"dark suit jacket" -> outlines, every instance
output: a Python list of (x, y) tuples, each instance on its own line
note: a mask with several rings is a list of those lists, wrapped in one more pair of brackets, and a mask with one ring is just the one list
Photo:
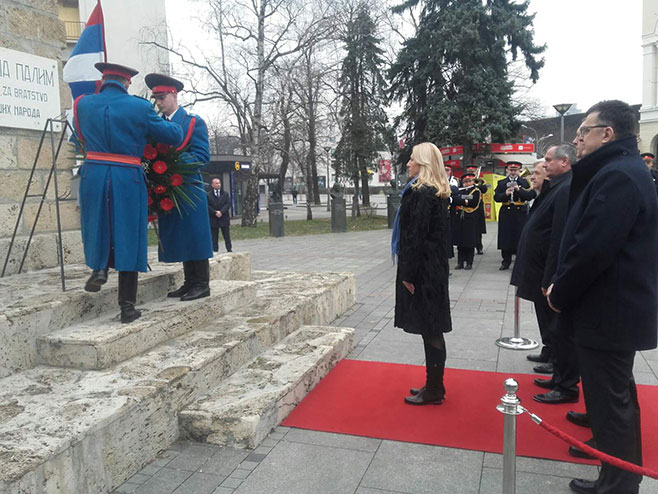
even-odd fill
[(658, 171), (652, 169), (650, 171), (656, 190), (658, 196)]
[(570, 208), (559, 252), (558, 265), (550, 300), (554, 306), (561, 310), (566, 321), (573, 329), (576, 342), (580, 346), (607, 351), (629, 351), (656, 348), (658, 309), (658, 199), (648, 170), (640, 158), (635, 136), (609, 143), (586, 156), (572, 167), (573, 175), (569, 198)]
[(540, 195), (536, 198), (529, 215), (528, 220), (522, 232), (517, 250), (517, 256), (511, 276), (511, 284), (518, 287), (517, 295), (525, 300), (537, 301), (543, 298), (541, 287), (548, 288), (557, 266), (557, 257), (568, 205), (569, 191), (572, 171), (556, 176), (551, 181), (545, 181)]
[[(210, 224), (211, 228), (216, 228), (228, 226), (230, 225), (230, 197), (228, 193), (220, 189), (220, 193), (219, 197), (215, 197), (215, 189), (212, 188), (207, 194), (208, 198), (208, 205)], [(220, 219), (215, 216), (216, 211), (221, 211), (222, 215)]]

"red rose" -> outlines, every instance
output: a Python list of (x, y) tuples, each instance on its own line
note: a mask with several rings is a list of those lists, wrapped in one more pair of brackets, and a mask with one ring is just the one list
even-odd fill
[(150, 222), (155, 222), (157, 219), (157, 215), (153, 214), (149, 214), (147, 218), (147, 222), (152, 223)]
[(153, 190), (156, 194), (162, 194), (166, 192), (167, 190), (166, 186), (162, 185), (158, 185), (154, 187)]
[(172, 186), (177, 187), (175, 186), (180, 186), (183, 182), (183, 177), (179, 174), (172, 174), (170, 178), (170, 182)]
[(172, 200), (168, 198), (163, 198), (160, 202), (160, 207), (161, 207), (163, 211), (167, 211), (171, 210), (174, 206), (174, 204)]
[(147, 144), (144, 149), (143, 153), (143, 157), (147, 159), (148, 160), (152, 160), (156, 158), (157, 156), (157, 150), (151, 144)]
[(160, 160), (153, 162), (152, 168), (155, 173), (159, 174), (163, 174), (167, 170), (167, 166), (165, 162), (161, 160)]
[(150, 206), (152, 205), (153, 201), (153, 199), (150, 194), (149, 194), (147, 198), (147, 205)]
[(166, 144), (161, 143), (157, 143), (156, 146), (157, 150), (159, 153), (164, 155), (168, 153), (169, 151), (173, 146)]

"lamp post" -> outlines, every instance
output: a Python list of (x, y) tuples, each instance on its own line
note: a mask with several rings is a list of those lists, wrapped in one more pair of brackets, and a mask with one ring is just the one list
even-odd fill
[(327, 155), (327, 164), (326, 162), (327, 170), (326, 178), (327, 200), (327, 211), (331, 211), (331, 206), (330, 201), (331, 197), (330, 192), (330, 156), (331, 146), (324, 146), (323, 148)]
[(535, 142), (539, 141), (538, 140), (538, 135), (537, 131), (533, 128), (527, 125), (523, 124), (521, 124), (521, 127), (533, 131), (535, 135)]
[(550, 134), (545, 135), (538, 139), (537, 146), (537, 150), (538, 158), (542, 157), (544, 153), (541, 151), (541, 147), (542, 141), (544, 141), (554, 136), (551, 132)]
[(553, 105), (554, 109), (560, 114), (561, 120), (561, 124), (560, 143), (564, 143), (564, 116), (569, 109), (574, 105), (572, 104), (562, 103), (564, 104), (559, 104)]

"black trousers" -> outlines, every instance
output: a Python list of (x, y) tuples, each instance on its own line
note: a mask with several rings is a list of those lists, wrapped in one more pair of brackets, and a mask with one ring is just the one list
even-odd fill
[(556, 322), (558, 314), (549, 307), (545, 297), (542, 297), (538, 300), (533, 302), (542, 342), (542, 343), (546, 350), (542, 349), (542, 353), (547, 352), (550, 357), (550, 360), (553, 361), (553, 346), (551, 341), (552, 333), (555, 331), (553, 327)]
[(516, 249), (512, 250), (501, 250), (502, 260), (503, 258), (503, 263), (504, 263), (509, 266), (511, 264), (512, 260), (512, 256), (516, 254)]
[(577, 385), (580, 380), (580, 371), (574, 336), (574, 331), (569, 320), (556, 313), (557, 316), (551, 328), (551, 339), (553, 354), (552, 362), (554, 366), (553, 381), (556, 388), (566, 393), (578, 391)]
[(219, 235), (219, 230), (221, 229), (222, 234), (227, 252), (232, 252), (232, 245), (230, 237), (230, 225), (228, 226), (224, 226), (217, 228), (211, 227), (211, 234), (213, 249), (214, 253), (219, 251), (218, 239)]
[[(640, 410), (632, 371), (635, 351), (616, 352), (591, 349), (576, 345), (580, 364), (585, 402), (597, 448), (603, 452), (638, 465), (642, 465)], [(642, 476), (602, 463), (597, 485), (597, 494), (638, 494)]]
[(458, 260), (458, 265), (462, 265), (465, 263), (472, 266), (474, 258), (474, 247), (463, 247), (457, 246)]

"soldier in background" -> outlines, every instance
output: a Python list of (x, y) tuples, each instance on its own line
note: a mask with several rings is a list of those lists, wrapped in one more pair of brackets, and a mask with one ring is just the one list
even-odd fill
[(506, 270), (510, 267), (513, 255), (515, 255), (521, 232), (526, 222), (528, 210), (527, 201), (536, 198), (536, 192), (532, 190), (527, 180), (519, 176), (521, 168), (521, 163), (511, 161), (506, 164), (508, 176), (498, 182), (494, 194), (494, 200), (502, 204), (499, 214), (498, 247), (502, 255), (500, 270)]

